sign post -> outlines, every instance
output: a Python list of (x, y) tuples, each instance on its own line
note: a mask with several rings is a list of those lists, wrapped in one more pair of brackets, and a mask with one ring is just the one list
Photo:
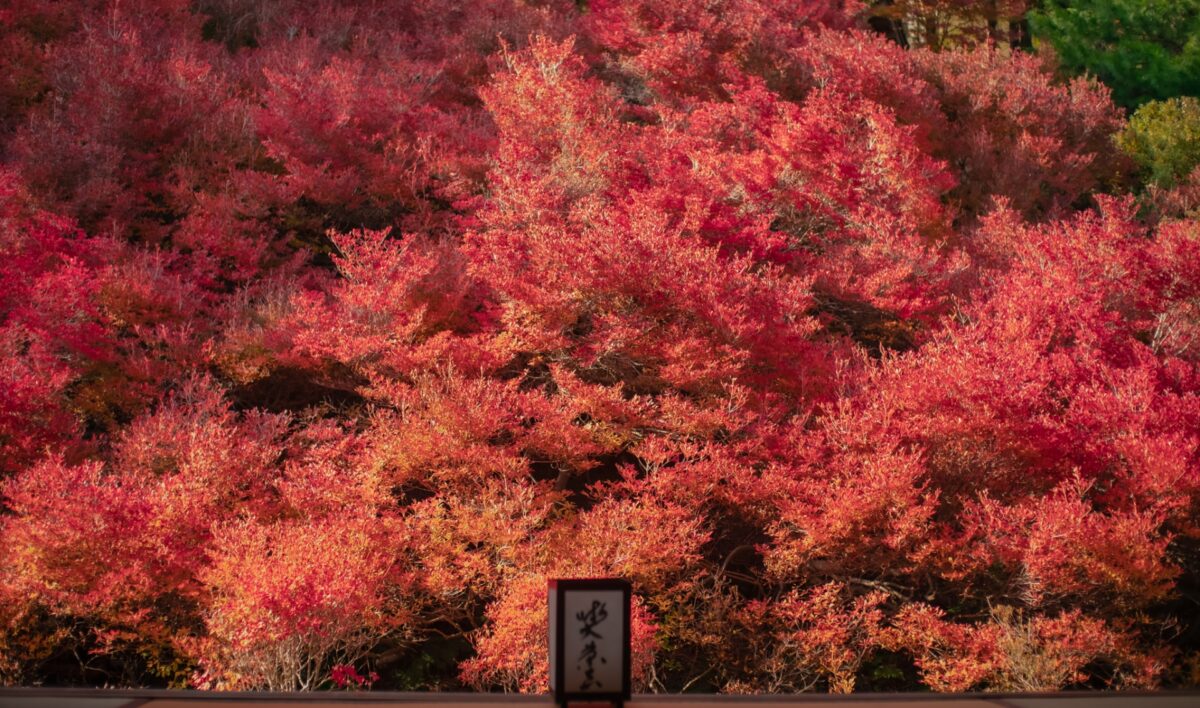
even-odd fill
[(550, 579), (548, 588), (550, 663), (550, 686), (557, 704), (564, 707), (571, 701), (609, 702), (619, 708), (631, 697), (630, 617), (631, 587), (627, 581), (616, 579)]

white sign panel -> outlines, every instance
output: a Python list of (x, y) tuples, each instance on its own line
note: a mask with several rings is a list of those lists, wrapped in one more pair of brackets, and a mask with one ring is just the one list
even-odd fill
[(565, 635), (563, 639), (565, 665), (564, 684), (567, 692), (602, 693), (621, 690), (622, 644), (621, 609), (625, 593), (619, 590), (565, 590), (564, 595)]

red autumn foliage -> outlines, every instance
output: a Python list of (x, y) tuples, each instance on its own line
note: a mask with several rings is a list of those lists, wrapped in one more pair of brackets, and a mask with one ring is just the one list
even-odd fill
[(634, 584), (634, 673), (640, 690), (1027, 690), (1185, 685), (1200, 644), (1187, 597), (1200, 581), (1200, 240), (1194, 179), (1135, 201), (1113, 136), (1125, 121), (1100, 84), (1058, 80), (1046, 59), (988, 44), (944, 51), (907, 49), (866, 32), (859, 2), (569, 2), (565, 0), (20, 2), (0, 16), (0, 443), (0, 682), (193, 686), (217, 689), (546, 689), (546, 579), (616, 575)]

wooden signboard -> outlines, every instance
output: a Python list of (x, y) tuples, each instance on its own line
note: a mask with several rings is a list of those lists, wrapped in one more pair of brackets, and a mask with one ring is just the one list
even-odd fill
[(627, 581), (616, 579), (551, 579), (548, 587), (550, 656), (550, 683), (556, 704), (565, 705), (571, 701), (609, 702), (620, 706), (631, 697), (630, 619), (631, 587)]

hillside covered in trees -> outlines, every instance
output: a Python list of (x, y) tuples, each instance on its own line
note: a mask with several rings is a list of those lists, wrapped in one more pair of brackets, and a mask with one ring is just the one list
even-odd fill
[[(1194, 0), (1078, 3), (890, 2), (872, 9), (851, 0), (6, 0), (0, 17), (0, 683), (294, 690), (324, 688), (546, 690), (546, 578), (617, 575), (634, 583), (634, 673), (639, 691), (1036, 690), (1197, 686), (1200, 681), (1200, 225), (1200, 105), (1188, 94), (1200, 9)], [(1097, 35), (1113, 17), (1128, 18), (1120, 36)]]

